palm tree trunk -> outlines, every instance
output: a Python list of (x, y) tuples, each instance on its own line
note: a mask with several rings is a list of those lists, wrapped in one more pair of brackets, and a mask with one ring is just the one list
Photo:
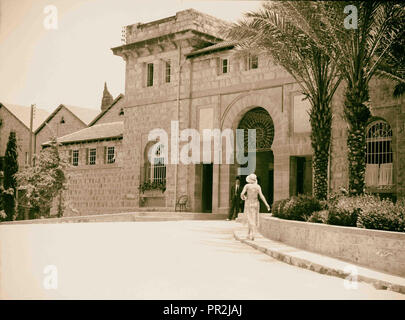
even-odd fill
[(325, 101), (321, 102), (317, 102), (313, 103), (310, 116), (312, 129), (311, 134), (311, 142), (314, 153), (313, 159), (314, 181), (314, 195), (317, 199), (322, 200), (326, 199), (328, 194), (328, 166), (329, 152), (331, 133), (331, 129), (332, 115), (329, 102)]
[(348, 88), (346, 92), (345, 107), (345, 115), (349, 125), (347, 141), (348, 153), (349, 177), (349, 193), (352, 195), (359, 195), (364, 192), (365, 184), (365, 168), (366, 148), (365, 131), (368, 120), (371, 114), (369, 109), (366, 104), (369, 100), (368, 89), (368, 85), (360, 86)]

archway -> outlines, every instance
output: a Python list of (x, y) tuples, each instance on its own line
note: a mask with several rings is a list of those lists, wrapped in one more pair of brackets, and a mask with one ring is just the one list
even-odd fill
[[(244, 149), (245, 156), (248, 156), (248, 152), (247, 148), (248, 144), (248, 129), (256, 129), (256, 148), (253, 152), (256, 157), (256, 168), (247, 174), (254, 173), (258, 176), (258, 181), (262, 188), (263, 193), (269, 203), (272, 204), (274, 197), (274, 156), (271, 148), (274, 140), (274, 123), (269, 113), (263, 108), (259, 107), (255, 107), (244, 114), (238, 125), (237, 129), (244, 129), (244, 143), (245, 151)], [(241, 181), (242, 187), (246, 182), (246, 175), (241, 175)], [(261, 212), (266, 212), (265, 206), (261, 202)], [(248, 165), (246, 164), (241, 166), (237, 165), (239, 168)]]

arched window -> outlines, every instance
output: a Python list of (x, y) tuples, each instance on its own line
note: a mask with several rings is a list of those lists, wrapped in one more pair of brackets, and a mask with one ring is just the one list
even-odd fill
[(164, 152), (164, 144), (160, 144), (152, 147), (152, 153), (150, 159), (150, 163), (149, 180), (152, 182), (164, 183), (166, 179), (166, 164)]
[(365, 178), (366, 186), (387, 186), (393, 184), (393, 163), (392, 140), (392, 130), (389, 124), (383, 120), (378, 120), (373, 122), (367, 127), (366, 134), (366, 171)]

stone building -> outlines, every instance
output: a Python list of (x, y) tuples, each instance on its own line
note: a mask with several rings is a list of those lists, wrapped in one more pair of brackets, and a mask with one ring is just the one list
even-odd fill
[[(29, 164), (29, 150), (30, 128), (30, 121), (31, 107), (27, 106), (22, 106), (5, 103), (0, 103), (0, 171), (3, 172), (3, 161), (10, 132), (12, 131), (16, 132), (19, 168), (22, 168)], [(39, 108), (35, 108), (35, 115), (33, 119), (33, 130), (35, 131), (49, 114), (47, 111)], [(33, 133), (32, 134), (32, 141), (34, 140)]]
[[(234, 43), (222, 38), (221, 29), (225, 22), (194, 10), (184, 10), (171, 17), (147, 23), (138, 23), (126, 27), (126, 44), (111, 49), (114, 54), (123, 58), (126, 64), (125, 80), (125, 97), (120, 98), (120, 117), (123, 125), (121, 135), (107, 136), (104, 129), (110, 126), (118, 130), (117, 111), (112, 112), (113, 117), (109, 121), (108, 108), (89, 129), (93, 134), (100, 129), (100, 137), (93, 136), (81, 145), (82, 149), (97, 148), (97, 158), (114, 138), (114, 146), (118, 149), (117, 161), (112, 167), (100, 160), (99, 167), (92, 167), (86, 164), (70, 170), (75, 177), (70, 180), (66, 198), (77, 214), (84, 214), (146, 210), (174, 211), (177, 198), (187, 194), (189, 211), (224, 213), (228, 212), (230, 188), (241, 166), (233, 154), (233, 164), (226, 161), (226, 137), (222, 137), (222, 163), (218, 163), (213, 152), (206, 156), (202, 147), (207, 141), (212, 143), (213, 139), (201, 140), (199, 161), (175, 164), (176, 150), (171, 143), (177, 139), (180, 151), (189, 141), (188, 132), (182, 130), (190, 128), (200, 133), (205, 129), (217, 129), (234, 133), (238, 129), (256, 129), (256, 165), (255, 170), (265, 195), (270, 202), (301, 193), (312, 193), (312, 150), (310, 141), (309, 106), (292, 76), (262, 52), (239, 53)], [(394, 196), (405, 196), (405, 107), (403, 102), (392, 98), (392, 85), (387, 81), (374, 80), (371, 86), (371, 104), (373, 117), (367, 129), (367, 181), (369, 190)], [(346, 124), (343, 118), (343, 84), (333, 99), (333, 122), (329, 182), (330, 192), (348, 186), (346, 135)], [(149, 141), (148, 134), (157, 127), (168, 133), (168, 150), (163, 150), (164, 143), (156, 149), (157, 141)], [(142, 192), (137, 188), (146, 182), (166, 183), (165, 191), (149, 190)], [(76, 146), (69, 147), (68, 138), (65, 145), (66, 152), (71, 152)]]
[(53, 136), (60, 137), (74, 132), (87, 127), (92, 120), (97, 116), (100, 111), (96, 109), (78, 107), (62, 104), (60, 104), (41, 124), (35, 131), (35, 141), (34, 143), (35, 147), (34, 152), (39, 153), (41, 149), (41, 145), (49, 140)]

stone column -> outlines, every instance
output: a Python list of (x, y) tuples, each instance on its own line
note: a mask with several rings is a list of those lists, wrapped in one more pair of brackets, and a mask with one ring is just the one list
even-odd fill
[(284, 199), (289, 197), (290, 179), (290, 155), (287, 153), (283, 153), (274, 151), (274, 201)]

